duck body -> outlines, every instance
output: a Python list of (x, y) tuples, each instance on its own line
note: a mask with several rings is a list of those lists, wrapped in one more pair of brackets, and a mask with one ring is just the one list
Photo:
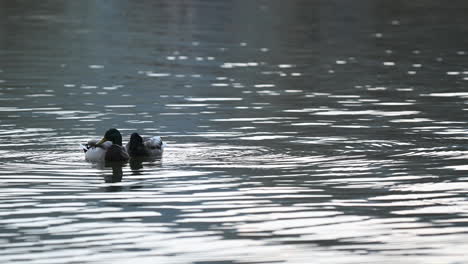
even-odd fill
[(102, 143), (99, 145), (96, 144), (100, 141), (98, 140), (91, 140), (85, 145), (81, 145), (81, 146), (85, 153), (85, 160), (91, 162), (101, 162), (105, 161), (106, 154), (108, 149), (113, 145), (111, 141), (107, 141)]
[(121, 146), (116, 144), (112, 144), (106, 152), (105, 157), (105, 161), (112, 162), (116, 162), (114, 161), (120, 162), (129, 160), (129, 156), (125, 148)]
[(137, 133), (133, 133), (129, 141), (126, 146), (126, 151), (130, 157), (148, 157), (161, 156), (164, 150), (165, 144), (162, 140), (162, 138), (158, 136), (153, 137), (144, 139)]
[(99, 141), (97, 140), (93, 140), (89, 141), (86, 145), (81, 145), (81, 146), (85, 153), (85, 160), (92, 162), (103, 162), (126, 161), (130, 158), (123, 146), (122, 148), (122, 137), (120, 133), (117, 129), (113, 128), (105, 132), (104, 138)]

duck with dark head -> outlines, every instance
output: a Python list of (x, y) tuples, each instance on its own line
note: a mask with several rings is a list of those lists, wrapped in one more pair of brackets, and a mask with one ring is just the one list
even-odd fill
[(144, 157), (149, 155), (149, 153), (146, 148), (144, 144), (143, 138), (137, 133), (132, 133), (129, 143), (126, 146), (129, 156), (134, 157)]
[(149, 138), (144, 139), (137, 133), (132, 133), (130, 140), (126, 146), (126, 149), (130, 157), (134, 158), (135, 157), (154, 157), (161, 156), (163, 152), (165, 145), (160, 137), (156, 136)]
[(105, 153), (104, 160), (109, 162), (118, 161), (126, 161), (130, 158), (126, 151), (124, 147), (122, 147), (122, 138), (121, 134), (117, 129), (113, 128), (112, 128), (108, 130), (107, 130), (104, 136), (96, 145), (99, 146), (104, 143), (108, 141), (112, 142), (112, 145), (108, 147)]

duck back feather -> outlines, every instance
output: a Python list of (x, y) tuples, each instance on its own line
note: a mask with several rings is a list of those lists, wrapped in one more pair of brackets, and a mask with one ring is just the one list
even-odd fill
[(154, 136), (145, 140), (145, 145), (147, 149), (150, 153), (152, 155), (161, 155), (163, 152), (165, 144), (163, 143), (162, 138), (158, 136)]
[(85, 153), (85, 158), (87, 161), (94, 162), (101, 162), (105, 160), (105, 157), (108, 150), (112, 145), (112, 142), (108, 141), (104, 142), (98, 146), (92, 143), (95, 141), (90, 141), (85, 145), (81, 145), (81, 146)]

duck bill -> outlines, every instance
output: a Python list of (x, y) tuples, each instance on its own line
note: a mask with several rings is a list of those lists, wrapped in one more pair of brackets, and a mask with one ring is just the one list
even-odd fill
[(98, 142), (96, 144), (97, 146), (100, 145), (105, 142), (108, 141), (105, 137), (103, 138)]

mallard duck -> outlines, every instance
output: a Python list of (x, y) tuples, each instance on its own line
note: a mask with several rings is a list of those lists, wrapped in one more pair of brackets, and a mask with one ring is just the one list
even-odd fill
[(146, 157), (161, 156), (164, 150), (165, 144), (159, 136), (155, 136), (150, 138), (143, 139), (138, 133), (133, 133), (131, 136), (129, 141), (126, 146), (126, 150), (130, 157)]
[(85, 153), (85, 160), (92, 162), (101, 162), (106, 161), (110, 162), (115, 161), (126, 161), (130, 158), (123, 146), (122, 148), (122, 137), (120, 133), (117, 129), (113, 128), (108, 130), (107, 130), (104, 136), (101, 140), (91, 140), (85, 145), (81, 145)]

